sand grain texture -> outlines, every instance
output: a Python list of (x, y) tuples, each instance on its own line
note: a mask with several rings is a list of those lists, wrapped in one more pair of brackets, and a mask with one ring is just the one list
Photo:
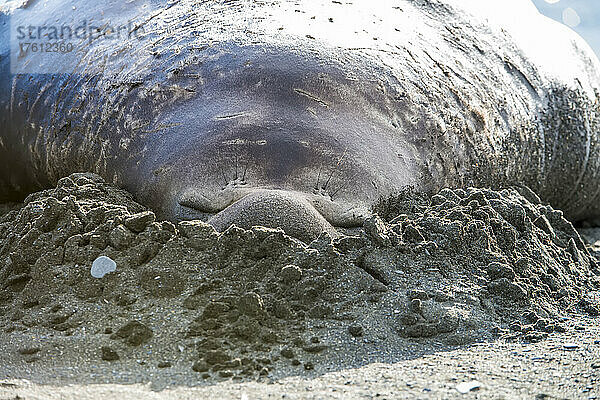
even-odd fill
[[(584, 399), (596, 391), (598, 353), (599, 275), (593, 242), (594, 230), (586, 230), (585, 241), (559, 211), (541, 203), (527, 189), (445, 189), (432, 197), (408, 191), (379, 203), (376, 216), (366, 221), (363, 228), (335, 240), (325, 236), (307, 245), (276, 230), (258, 227), (248, 230), (232, 228), (221, 234), (200, 221), (173, 223), (155, 220), (154, 214), (135, 202), (131, 196), (91, 174), (75, 174), (61, 180), (56, 188), (33, 194), (21, 205), (12, 205), (0, 218), (0, 376), (7, 378), (0, 387), (1, 398), (116, 398), (164, 396), (175, 398), (209, 395), (215, 398), (274, 398), (369, 397), (396, 398), (442, 398), (480, 395), (486, 398), (529, 398), (542, 395)], [(95, 279), (89, 269), (98, 256), (108, 256), (117, 263), (117, 270)], [(461, 396), (455, 386), (474, 380), (481, 382), (481, 388)]]

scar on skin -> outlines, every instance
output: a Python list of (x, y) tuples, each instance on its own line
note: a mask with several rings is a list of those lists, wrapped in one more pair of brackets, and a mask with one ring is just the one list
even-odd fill
[(315, 96), (301, 89), (295, 88), (294, 87), (294, 91), (297, 93), (310, 99), (317, 102), (323, 106), (327, 108), (329, 108), (329, 104)]

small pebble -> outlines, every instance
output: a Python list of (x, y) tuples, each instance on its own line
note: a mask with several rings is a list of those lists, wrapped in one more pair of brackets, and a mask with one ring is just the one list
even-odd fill
[(119, 356), (117, 352), (110, 347), (104, 345), (101, 349), (101, 356), (102, 360), (109, 361), (114, 361), (119, 360)]
[(294, 357), (294, 353), (292, 349), (286, 348), (281, 350), (281, 355), (286, 358), (288, 358), (290, 359)]
[(410, 303), (410, 309), (413, 313), (417, 314), (421, 314), (422, 312), (422, 303), (420, 299), (416, 298), (414, 299), (412, 299)]
[(142, 212), (134, 215), (126, 219), (124, 223), (125, 226), (132, 231), (138, 233), (143, 231), (147, 226), (155, 221), (155, 214), (150, 211), (145, 211), (147, 212)]
[(196, 361), (192, 366), (192, 370), (196, 372), (206, 372), (209, 370), (209, 366), (208, 365), (205, 361), (201, 360), (200, 361)]
[(103, 278), (107, 274), (116, 271), (116, 264), (113, 260), (106, 256), (101, 256), (96, 258), (92, 264), (90, 272), (93, 278)]
[(228, 378), (233, 376), (233, 372), (229, 370), (222, 370), (218, 372), (219, 376), (224, 378)]
[(361, 326), (357, 325), (350, 325), (348, 329), (349, 333), (354, 337), (359, 337), (363, 335), (363, 329)]
[(302, 279), (302, 270), (297, 266), (289, 264), (281, 269), (280, 276), (282, 281), (287, 284), (292, 284)]

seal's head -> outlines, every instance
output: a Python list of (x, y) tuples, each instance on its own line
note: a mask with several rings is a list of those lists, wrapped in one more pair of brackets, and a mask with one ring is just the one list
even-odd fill
[(201, 64), (202, 85), (191, 99), (164, 113), (157, 122), (162, 128), (146, 147), (142, 169), (147, 172), (145, 193), (152, 196), (145, 201), (155, 206), (163, 217), (174, 219), (204, 219), (221, 230), (233, 224), (246, 228), (256, 225), (282, 228), (292, 235), (305, 240), (313, 239), (324, 231), (336, 236), (335, 227), (359, 227), (375, 201), (393, 189), (416, 183), (413, 156), (405, 139), (394, 134), (382, 82), (376, 79), (368, 80), (363, 75), (377, 76), (377, 71), (358, 59), (344, 59), (333, 53), (309, 55), (286, 48), (258, 46), (232, 47), (211, 48), (211, 56)]

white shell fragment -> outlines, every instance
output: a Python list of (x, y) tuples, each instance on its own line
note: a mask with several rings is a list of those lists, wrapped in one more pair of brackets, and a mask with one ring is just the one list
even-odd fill
[(110, 258), (106, 256), (101, 256), (96, 258), (92, 264), (90, 272), (94, 278), (103, 278), (107, 274), (116, 271), (116, 263)]
[(468, 393), (471, 391), (479, 389), (481, 387), (481, 383), (475, 380), (468, 382), (463, 382), (457, 385), (456, 389), (459, 393), (464, 394)]

